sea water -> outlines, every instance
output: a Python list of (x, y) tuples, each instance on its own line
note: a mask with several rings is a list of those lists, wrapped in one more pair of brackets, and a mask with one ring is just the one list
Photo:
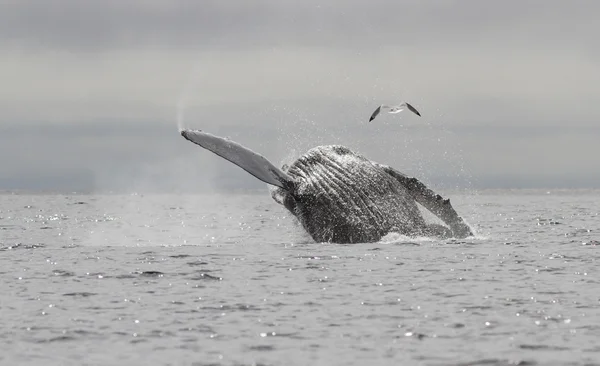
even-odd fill
[(290, 215), (270, 198), (268, 193), (216, 195), (50, 195), (0, 194), (0, 363), (6, 365), (510, 365), (600, 365), (600, 191), (480, 191), (476, 193), (443, 193), (473, 228), (477, 236), (459, 240), (437, 240), (389, 234), (379, 243), (344, 245), (313, 242)]

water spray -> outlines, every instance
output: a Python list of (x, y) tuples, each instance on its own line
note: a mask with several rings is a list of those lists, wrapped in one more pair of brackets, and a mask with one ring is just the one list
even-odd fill
[(178, 130), (180, 132), (186, 129), (184, 122), (184, 114), (186, 106), (189, 101), (195, 85), (198, 80), (199, 76), (199, 66), (197, 65), (191, 72), (189, 77), (186, 82), (178, 100), (176, 106), (176, 118)]

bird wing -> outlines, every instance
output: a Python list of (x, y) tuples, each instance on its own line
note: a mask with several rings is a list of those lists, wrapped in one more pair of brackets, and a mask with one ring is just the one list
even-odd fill
[(374, 119), (375, 119), (378, 114), (380, 113), (381, 107), (380, 105), (372, 114), (370, 117), (369, 122), (370, 122)]
[(421, 115), (413, 106), (408, 103), (405, 103), (405, 104), (409, 110), (418, 115), (418, 116), (422, 116)]

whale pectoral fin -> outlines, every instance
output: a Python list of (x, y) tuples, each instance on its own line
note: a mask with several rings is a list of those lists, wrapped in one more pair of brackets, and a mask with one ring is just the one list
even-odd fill
[(210, 151), (235, 164), (260, 180), (266, 183), (285, 189), (291, 189), (294, 184), (292, 178), (268, 161), (265, 157), (233, 141), (220, 137), (198, 130), (182, 130), (181, 135), (186, 139)]
[(433, 236), (441, 238), (449, 238), (453, 237), (453, 233), (451, 229), (450, 229), (445, 226), (437, 224), (428, 224), (425, 230), (424, 234), (427, 236)]
[(410, 177), (388, 166), (374, 163), (401, 183), (408, 191), (411, 196), (420, 204), (438, 217), (449, 226), (455, 237), (462, 238), (473, 235), (471, 229), (457, 213), (452, 206), (449, 199), (445, 199), (428, 188), (424, 184), (414, 177)]

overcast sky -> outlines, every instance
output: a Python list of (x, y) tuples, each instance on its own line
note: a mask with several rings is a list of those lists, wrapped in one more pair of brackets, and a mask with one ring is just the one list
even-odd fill
[[(217, 187), (265, 187), (247, 173), (181, 138), (177, 130), (177, 114), (182, 111), (184, 126), (227, 136), (265, 155), (277, 165), (290, 161), (309, 148), (321, 144), (342, 143), (372, 159), (418, 177), (433, 187), (469, 188), (600, 187), (600, 50), (598, 46), (600, 1), (525, 0), (493, 1), (275, 0), (106, 0), (102, 1), (64, 0), (43, 1), (7, 0), (0, 7), (0, 189), (83, 191), (205, 190)], [(378, 104), (408, 100), (423, 113), (421, 119), (406, 112), (382, 115), (369, 125), (368, 117)]]

